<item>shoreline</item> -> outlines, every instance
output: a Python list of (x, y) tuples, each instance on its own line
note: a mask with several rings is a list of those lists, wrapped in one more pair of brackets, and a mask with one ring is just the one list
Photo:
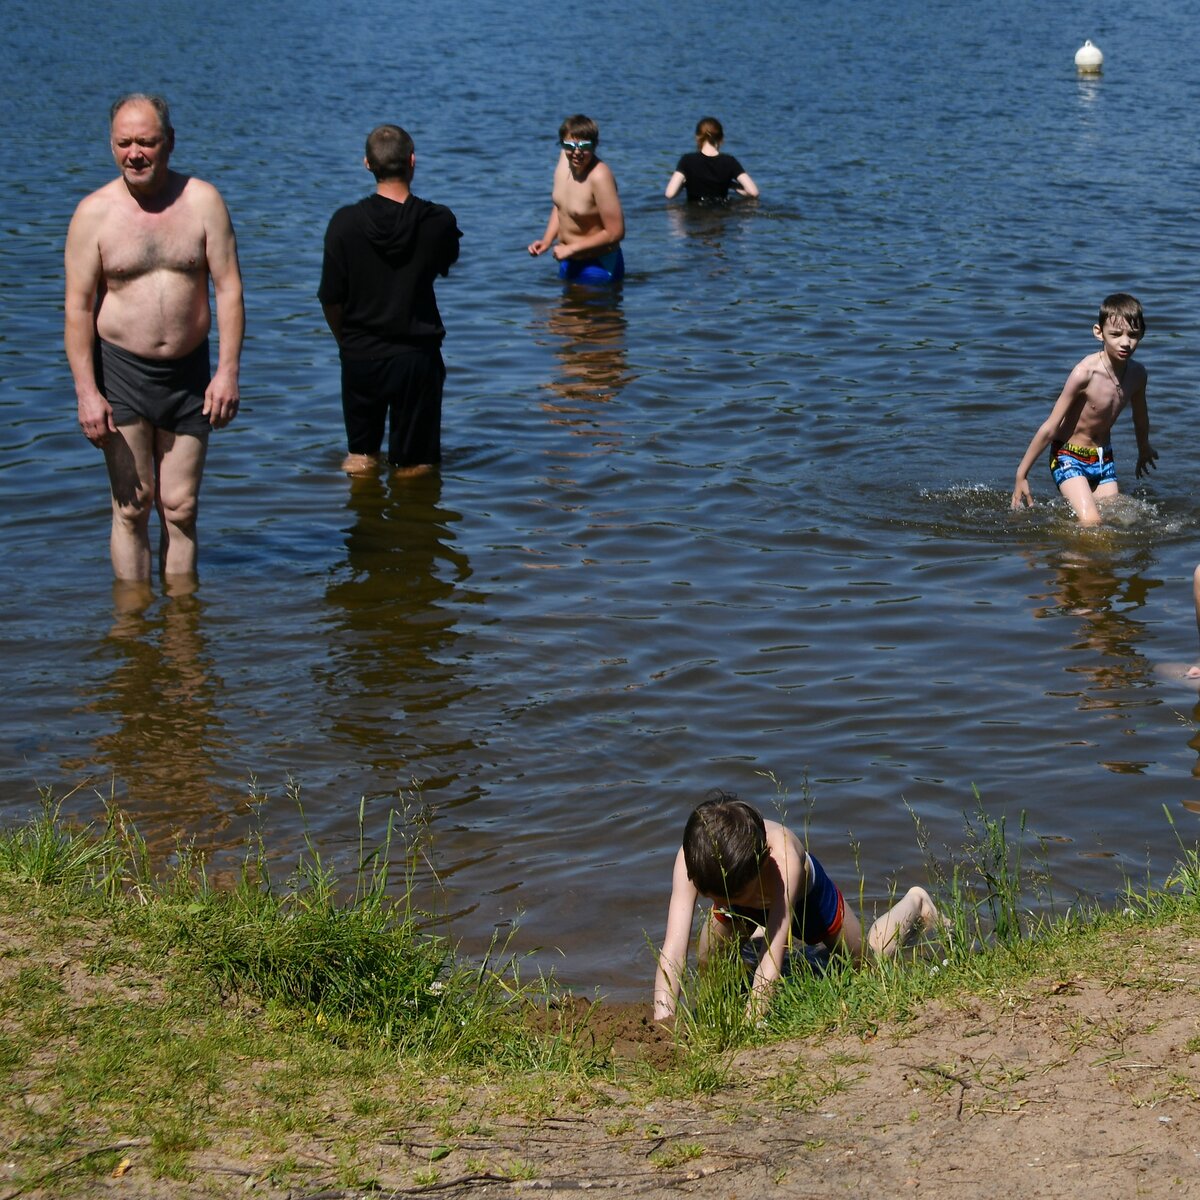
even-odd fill
[(1194, 1196), (1200, 1151), (1200, 859), (1187, 847), (1168, 890), (1130, 897), (1121, 911), (1070, 914), (1029, 936), (887, 971), (850, 972), (785, 988), (765, 1034), (726, 1022), (714, 992), (696, 997), (696, 1020), (673, 1036), (649, 1021), (649, 1006), (575, 1000), (544, 981), (523, 981), (500, 947), (490, 966), (457, 964), (440, 939), (411, 939), (407, 913), (367, 886), (342, 903), (316, 861), (302, 862), (282, 886), (254, 859), (234, 890), (208, 887), (201, 863), (184, 861), (172, 876), (146, 878), (135, 834), (111, 817), (105, 831), (65, 829), (48, 809), (40, 822), (0, 832), (1, 1058), (6, 1068), (0, 1196), (309, 1197), (605, 1192), (806, 1195), (844, 1190), (963, 1197), (995, 1195), (996, 1172), (1038, 1195), (1128, 1196), (1129, 1189)]

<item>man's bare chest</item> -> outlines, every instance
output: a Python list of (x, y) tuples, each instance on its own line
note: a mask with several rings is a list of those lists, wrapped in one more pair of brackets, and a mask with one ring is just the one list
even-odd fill
[(117, 223), (100, 237), (100, 253), (104, 277), (110, 286), (118, 286), (155, 272), (163, 271), (188, 275), (203, 272), (206, 268), (205, 240), (203, 226), (195, 220), (164, 219), (160, 216)]

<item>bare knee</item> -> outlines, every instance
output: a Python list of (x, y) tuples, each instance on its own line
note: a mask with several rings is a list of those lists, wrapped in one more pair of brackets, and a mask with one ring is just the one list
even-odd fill
[(182, 493), (173, 495), (164, 495), (160, 497), (160, 515), (165, 524), (181, 529), (190, 529), (194, 527), (198, 516), (198, 496), (194, 493)]
[(114, 519), (117, 523), (132, 530), (144, 529), (148, 523), (152, 507), (150, 489), (140, 486), (124, 492), (120, 497), (114, 493), (112, 504)]

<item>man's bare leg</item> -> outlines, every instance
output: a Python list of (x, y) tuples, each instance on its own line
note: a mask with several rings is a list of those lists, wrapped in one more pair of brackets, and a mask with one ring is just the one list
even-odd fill
[(120, 426), (115, 434), (110, 434), (103, 447), (112, 496), (112, 525), (110, 548), (114, 576), (117, 580), (148, 583), (151, 576), (151, 558), (148, 527), (154, 493), (154, 430), (148, 421), (140, 420), (133, 424)]
[(913, 886), (906, 895), (872, 925), (867, 937), (868, 943), (873, 953), (880, 957), (892, 957), (900, 950), (916, 928), (937, 929), (946, 924), (925, 889)]
[(207, 447), (206, 441), (194, 436), (158, 430), (154, 449), (157, 460), (157, 506), (161, 522), (160, 571), (165, 578), (192, 577), (196, 573), (198, 552), (196, 527), (199, 495)]
[(145, 637), (145, 611), (153, 603), (154, 595), (149, 581), (113, 580), (113, 610), (114, 618), (108, 637), (117, 640), (135, 640)]

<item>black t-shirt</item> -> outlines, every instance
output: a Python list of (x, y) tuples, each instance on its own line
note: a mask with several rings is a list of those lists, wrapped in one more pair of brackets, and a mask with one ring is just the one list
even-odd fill
[(411, 195), (401, 203), (374, 193), (355, 204), (338, 209), (330, 221), (325, 238), (322, 273), (318, 296), (322, 304), (342, 306), (341, 354), (353, 359), (385, 358), (412, 344), (440, 344), (445, 333), (434, 294), (434, 279), (447, 273), (458, 257), (460, 234), (452, 210)]
[(675, 169), (684, 175), (688, 201), (707, 199), (725, 199), (736, 180), (745, 171), (737, 159), (728, 154), (706, 155), (698, 150), (682, 155)]

